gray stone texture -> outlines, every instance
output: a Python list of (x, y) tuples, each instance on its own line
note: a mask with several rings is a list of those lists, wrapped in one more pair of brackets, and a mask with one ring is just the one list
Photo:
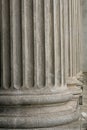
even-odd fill
[(82, 25), (83, 31), (82, 29), (83, 32), (83, 36), (82, 34), (83, 39), (82, 46), (82, 70), (83, 72), (87, 72), (87, 0), (82, 0), (82, 14), (83, 12), (82, 17), (82, 23), (83, 27)]
[[(1, 68), (0, 75), (0, 121), (0, 128), (11, 129), (51, 129), (63, 129), (67, 124), (66, 128), (69, 129), (69, 123), (71, 124), (70, 129), (73, 122), (78, 122), (76, 128), (80, 128), (79, 119), (80, 115), (79, 102), (79, 94), (81, 93), (80, 89), (74, 89), (78, 84), (75, 76), (80, 72), (80, 51), (81, 39), (80, 34), (81, 30), (80, 11), (81, 11), (80, 4), (80, 0), (0, 0), (0, 9), (1, 13), (0, 18), (0, 36), (1, 34), (0, 45), (1, 50), (0, 61)], [(75, 79), (72, 83), (69, 79), (69, 82), (67, 86), (67, 80), (70, 76), (70, 79)], [(69, 90), (70, 85), (74, 88)]]

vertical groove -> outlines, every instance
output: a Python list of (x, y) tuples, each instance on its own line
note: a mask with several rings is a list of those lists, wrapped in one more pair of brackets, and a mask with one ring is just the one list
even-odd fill
[(80, 21), (79, 26), (79, 39), (80, 43), (79, 41), (80, 47), (80, 71), (81, 69), (81, 60), (82, 56), (81, 58), (82, 50), (82, 0), (79, 0), (79, 23)]
[(73, 17), (72, 22), (72, 32), (73, 30), (72, 35), (72, 43), (73, 41), (72, 46), (72, 57), (73, 59), (72, 66), (73, 64), (72, 69), (72, 73), (74, 77), (75, 75), (75, 64), (74, 60), (75, 62), (75, 58), (74, 55), (75, 57), (74, 48), (74, 44), (75, 40), (74, 37), (75, 39), (74, 35), (75, 37), (74, 30), (75, 29), (74, 25), (75, 27), (74, 23), (75, 25), (74, 21), (75, 17), (74, 12), (74, 7), (75, 9), (74, 4), (74, 0), (72, 0), (72, 19)]
[(60, 86), (61, 84), (61, 75), (60, 77), (61, 73), (61, 61), (60, 57), (61, 53), (60, 55), (61, 51), (60, 48), (61, 50), (60, 45), (60, 30), (59, 32), (60, 28), (60, 19), (59, 21), (60, 16), (59, 5), (59, 0), (54, 0), (54, 5), (53, 3), (54, 7), (54, 48), (55, 52), (54, 50), (55, 62), (54, 60), (55, 64), (55, 86)]
[(1, 87), (1, 72), (2, 74), (1, 69), (1, 35), (2, 29), (1, 31), (2, 22), (1, 24), (2, 17), (1, 12), (2, 8), (1, 4), (1, 0), (0, 1), (0, 89)]
[(77, 11), (77, 0), (76, 0), (75, 5), (76, 3), (76, 11), (75, 9), (76, 15), (76, 75), (78, 72), (79, 67), (78, 60), (78, 48), (79, 50), (78, 45), (78, 22), (77, 18), (78, 20)]
[(70, 49), (69, 47), (70, 52), (69, 50), (70, 55), (69, 53), (70, 57), (69, 59), (69, 63), (70, 69), (69, 67), (70, 75), (68, 76), (72, 76), (72, 66), (73, 68), (72, 63), (73, 63), (72, 60), (72, 0), (68, 0), (69, 4), (69, 40), (70, 38), (69, 43), (69, 45)]
[[(80, 66), (81, 64), (81, 59), (82, 47), (82, 0), (78, 1), (80, 2), (80, 17), (79, 15), (80, 19), (80, 32), (79, 30), (80, 34)], [(80, 68), (81, 70), (81, 65)]]
[(79, 67), (80, 69), (79, 57), (80, 57), (79, 52), (79, 21), (78, 12), (79, 14), (78, 9), (78, 4), (79, 6), (78, 0), (76, 0), (76, 4), (77, 12), (76, 18), (77, 26), (77, 49), (76, 47), (77, 55), (77, 60), (76, 58), (77, 64), (77, 73), (79, 73), (80, 72)]
[(11, 56), (12, 64), (11, 62), (12, 72), (12, 86), (17, 89), (21, 87), (19, 86), (22, 86), (22, 42), (21, 38), (22, 40), (21, 31), (21, 0), (10, 0), (10, 19), (11, 27), (10, 25), (11, 29)]
[(35, 26), (34, 31), (34, 45), (35, 61), (35, 85), (38, 87), (45, 86), (45, 45), (44, 36), (45, 38), (44, 29), (44, 1), (42, 0), (34, 0), (34, 28)]
[(74, 20), (73, 24), (74, 22), (73, 29), (73, 76), (77, 75), (76, 74), (77, 62), (77, 57), (76, 59), (77, 55), (77, 49), (76, 51), (77, 43), (77, 23), (76, 19), (77, 21), (76, 16), (77, 18), (76, 14), (77, 16), (76, 12), (77, 14), (76, 5), (76, 0), (74, 0), (73, 3), (74, 3), (73, 6), (73, 11), (74, 15), (73, 13)]
[(61, 86), (64, 86), (65, 82), (65, 65), (64, 52), (65, 54), (64, 45), (64, 9), (63, 0), (60, 0), (60, 36), (61, 40), (60, 45), (61, 43)]
[(77, 12), (78, 14), (77, 6), (78, 2), (77, 4), (77, 0), (76, 1), (75, 3), (76, 7), (76, 11), (75, 9), (76, 15), (76, 75), (79, 71), (79, 55), (78, 54), (79, 50), (78, 41), (78, 17)]
[(1, 32), (1, 49), (2, 63), (2, 69), (1, 73), (2, 75), (1, 74), (2, 83), (2, 87), (7, 89), (8, 88), (10, 87), (11, 83), (11, 76), (10, 61), (11, 61), (10, 56), (10, 21), (9, 12), (10, 14), (9, 5), (9, 0), (4, 1), (6, 0), (1, 0), (1, 5), (2, 7), (1, 12), (1, 16), (2, 22), (0, 23), (2, 23), (1, 27), (2, 25), (1, 29), (2, 27)]
[(77, 45), (77, 0), (74, 1), (75, 11), (74, 9), (75, 17), (75, 31), (74, 29), (75, 39), (74, 45), (75, 55), (74, 53), (75, 57), (75, 76), (77, 73), (77, 65), (78, 65), (77, 61), (78, 63), (77, 58), (77, 54), (78, 50)]
[(74, 31), (73, 26), (73, 22), (74, 18), (73, 15), (74, 17), (73, 12), (73, 0), (71, 0), (71, 46), (72, 54), (71, 55), (72, 59), (71, 57), (72, 61), (72, 77), (73, 75), (73, 29)]
[(76, 55), (76, 26), (75, 21), (76, 23), (75, 18), (75, 9), (76, 5), (75, 4), (75, 0), (72, 0), (72, 15), (73, 19), (72, 20), (73, 31), (72, 38), (73, 36), (72, 42), (73, 40), (73, 46), (72, 44), (73, 53), (72, 51), (73, 55), (72, 54), (73, 57), (73, 76), (75, 76), (76, 70), (76, 59), (75, 61)]
[(64, 9), (64, 48), (65, 52), (64, 57), (65, 67), (64, 65), (65, 73), (65, 77), (64, 75), (65, 79), (65, 83), (66, 83), (68, 75), (68, 66), (69, 68), (68, 59), (68, 37), (69, 39), (68, 32), (68, 26), (69, 28), (68, 19), (68, 0), (64, 1), (66, 0), (63, 1)]
[(70, 17), (71, 8), (70, 7), (72, 6), (69, 6), (69, 1), (72, 2), (69, 0), (68, 1), (68, 77), (72, 76), (71, 75), (71, 71), (70, 60), (71, 55), (70, 50), (70, 40), (71, 42), (70, 36), (71, 38), (70, 32), (71, 28)]
[(45, 62), (46, 66), (46, 85), (49, 86), (53, 86), (54, 84), (54, 44), (53, 29), (53, 0), (44, 0), (45, 4), (45, 46), (46, 60)]
[(78, 7), (77, 5), (78, 11), (78, 46), (79, 50), (78, 50), (79, 62), (78, 61), (79, 67), (79, 73), (81, 68), (80, 67), (81, 62), (80, 64), (80, 58), (81, 54), (80, 49), (80, 41), (79, 36), (80, 38), (79, 33), (80, 35), (80, 28), (79, 30), (80, 26), (79, 22), (80, 24), (80, 20), (79, 16), (80, 10), (79, 11), (80, 7), (79, 5), (81, 5), (79, 3), (81, 2), (78, 0), (78, 5), (77, 3)]
[(34, 86), (34, 42), (33, 37), (34, 39), (33, 30), (33, 1), (31, 0), (22, 0), (22, 36), (23, 44), (22, 42), (23, 48), (23, 86), (28, 87), (26, 88)]

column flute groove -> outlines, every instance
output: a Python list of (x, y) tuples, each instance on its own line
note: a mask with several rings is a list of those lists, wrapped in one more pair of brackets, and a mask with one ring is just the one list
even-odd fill
[(1, 57), (2, 55), (1, 60), (1, 66), (2, 74), (1, 72), (1, 77), (0, 81), (1, 79), (1, 84), (2, 88), (7, 89), (11, 86), (11, 64), (10, 66), (11, 62), (11, 59), (10, 52), (11, 54), (10, 49), (11, 51), (10, 44), (10, 19), (9, 15), (10, 11), (9, 0), (5, 1), (6, 0), (1, 0), (1, 44), (0, 42), (1, 46)]
[(68, 52), (69, 40), (69, 35), (68, 37), (69, 31), (69, 25), (68, 21), (69, 23), (68, 18), (69, 18), (68, 9), (68, 0), (64, 1), (66, 0), (63, 1), (64, 7), (64, 46), (65, 44), (64, 48), (65, 52), (64, 57), (65, 61), (64, 59), (65, 65), (65, 83), (66, 85), (68, 74), (69, 65), (68, 56), (69, 56)]
[(79, 34), (79, 24), (78, 19), (79, 19), (78, 15), (79, 17), (78, 12), (79, 14), (78, 9), (79, 2), (80, 1), (76, 0), (76, 8), (77, 12), (76, 10), (76, 16), (77, 28), (77, 48), (76, 46), (77, 54), (76, 63), (77, 61), (76, 65), (77, 63), (76, 69), (76, 73), (79, 73), (80, 72), (80, 68), (79, 57), (80, 59), (79, 52), (79, 37), (78, 39), (79, 35), (78, 32)]
[[(69, 67), (68, 78), (68, 83), (67, 83), (73, 94), (74, 95), (79, 95), (77, 96), (79, 100), (79, 97), (82, 92), (81, 88), (82, 84), (82, 83), (77, 80), (77, 75), (79, 72), (79, 61), (80, 55), (77, 53), (79, 53), (79, 49), (78, 34), (78, 28), (80, 28), (79, 24), (78, 26), (79, 22), (79, 20), (78, 16), (79, 18), (78, 9), (78, 5), (80, 1), (78, 0), (72, 0), (68, 2), (72, 2), (71, 3), (71, 4), (69, 3), (69, 8), (71, 15), (69, 13), (69, 27), (70, 33), (69, 38), (70, 44), (69, 42), (70, 47), (69, 45), (69, 50), (70, 56), (68, 61), (69, 63), (68, 62)], [(72, 48), (71, 46), (72, 43)]]
[(23, 59), (23, 87), (27, 88), (34, 87), (34, 82), (35, 84), (34, 79), (34, 23), (33, 16), (34, 18), (33, 11), (33, 0), (22, 0), (22, 43)]
[(75, 14), (76, 16), (75, 12), (76, 14), (75, 6), (76, 8), (75, 2), (77, 1), (73, 0), (72, 3), (72, 12), (73, 20), (72, 18), (73, 23), (72, 27), (73, 25), (73, 56), (72, 54), (73, 58), (73, 76), (77, 75), (76, 74), (76, 20), (75, 22), (76, 19)]
[(35, 26), (34, 31), (34, 49), (35, 59), (34, 57), (35, 61), (35, 65), (34, 67), (35, 73), (35, 86), (39, 87), (42, 86), (42, 87), (45, 86), (45, 38), (44, 40), (45, 36), (44, 29), (45, 29), (44, 24), (44, 1), (42, 0), (37, 0), (33, 1), (34, 3), (34, 28)]
[(53, 29), (53, 0), (44, 0), (45, 5), (44, 3), (45, 13), (45, 48), (46, 58), (45, 62), (46, 70), (46, 85), (49, 86), (53, 86), (54, 84), (54, 41), (53, 32), (54, 34)]
[[(61, 86), (61, 58), (60, 57), (61, 53), (60, 38), (60, 19), (59, 21), (60, 13), (59, 7), (60, 1), (58, 0), (54, 0), (54, 4), (53, 2), (54, 8), (54, 51), (55, 49), (54, 53), (55, 59), (54, 57), (55, 61), (55, 64), (54, 62), (55, 66), (55, 86), (58, 86), (56, 85)], [(57, 60), (58, 57), (59, 60)]]
[(21, 24), (21, 1), (19, 0), (10, 0), (10, 35), (11, 51), (11, 79), (12, 77), (11, 82), (11, 87), (16, 88), (14, 89), (18, 89), (23, 85), (22, 81), (23, 77), (22, 68), (22, 38), (21, 27), (22, 29)]
[(72, 54), (72, 0), (67, 1), (69, 2), (69, 48), (70, 46), (69, 53), (69, 69), (68, 73), (69, 71), (69, 76), (72, 76), (73, 72), (72, 67), (73, 69), (72, 65), (73, 61)]
[(61, 41), (60, 39), (61, 43), (60, 41), (61, 47), (61, 85), (64, 86), (65, 82), (65, 64), (64, 59), (65, 61), (64, 56), (65, 52), (64, 47), (65, 47), (64, 42), (64, 11), (63, 0), (60, 0), (60, 33)]

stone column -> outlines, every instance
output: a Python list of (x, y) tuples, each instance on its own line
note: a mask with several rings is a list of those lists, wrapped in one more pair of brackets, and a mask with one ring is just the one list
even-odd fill
[(82, 83), (77, 79), (77, 75), (80, 73), (81, 69), (81, 65), (80, 61), (81, 55), (81, 43), (80, 38), (81, 40), (80, 33), (81, 30), (79, 29), (81, 28), (80, 21), (80, 16), (81, 18), (80, 14), (81, 10), (80, 11), (81, 7), (80, 0), (70, 0), (69, 3), (69, 48), (68, 55), (69, 55), (68, 59), (69, 63), (68, 61), (69, 65), (68, 74), (69, 79), (68, 77), (68, 85), (71, 90), (73, 90), (73, 93), (76, 94), (81, 94), (82, 90), (81, 91)]
[[(68, 47), (69, 43), (68, 38), (69, 37), (68, 32), (69, 27), (68, 18), (68, 13), (71, 19), (72, 15), (68, 9), (68, 5), (70, 8), (73, 4), (69, 3), (71, 0), (0, 0), (1, 11), (0, 19), (1, 27), (0, 25), (1, 39), (0, 45), (1, 49), (1, 69), (0, 76), (1, 74), (0, 85), (0, 106), (1, 104), (0, 111), (0, 128), (11, 129), (38, 129), (42, 128), (46, 129), (61, 128), (63, 127), (61, 126), (72, 122), (78, 120), (79, 117), (78, 102), (72, 100), (73, 95), (72, 94), (67, 87), (68, 66)], [(70, 30), (70, 36), (73, 37), (73, 35)]]

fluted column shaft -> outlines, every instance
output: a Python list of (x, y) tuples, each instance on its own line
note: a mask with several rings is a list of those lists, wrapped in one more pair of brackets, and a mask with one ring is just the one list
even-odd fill
[[(75, 75), (77, 70), (76, 57), (79, 52), (76, 52), (78, 44), (79, 34), (78, 32), (79, 26), (77, 18), (78, 12), (77, 4), (78, 0), (18, 0), (1, 0), (0, 3), (1, 8), (0, 23), (1, 23), (0, 27), (1, 37), (0, 41), (1, 53), (1, 70), (0, 75), (1, 76), (0, 83), (0, 98), (1, 110), (4, 110), (0, 114), (0, 128), (18, 128), (22, 129), (27, 128), (29, 129), (34, 128), (41, 128), (52, 127), (62, 125), (77, 120), (79, 117), (78, 111), (77, 102), (72, 101), (72, 95), (67, 86), (67, 81), (68, 75), (71, 76)], [(72, 105), (70, 107), (67, 112), (67, 109), (70, 104)], [(65, 108), (63, 104), (63, 103), (65, 103)], [(3, 116), (5, 115), (5, 121)], [(61, 114), (63, 111), (64, 115)], [(76, 27), (76, 32), (74, 31)]]
[(70, 45), (69, 50), (69, 55), (70, 53), (69, 60), (69, 76), (74, 76), (78, 73), (80, 72), (80, 51), (81, 47), (80, 49), (80, 43), (81, 45), (79, 38), (81, 38), (79, 34), (80, 34), (79, 28), (80, 30), (80, 23), (79, 25), (80, 21), (80, 16), (79, 14), (81, 10), (80, 11), (80, 7), (81, 5), (79, 0), (75, 0), (74, 2), (74, 0), (70, 0), (69, 3), (70, 3), (69, 10), (69, 14), (70, 12), (69, 17), (69, 33), (70, 31), (69, 39), (70, 43), (69, 41), (69, 47)]
[(1, 64), (2, 70), (1, 75), (2, 83), (1, 87), (4, 89), (6, 88), (10, 90), (10, 88), (13, 89), (30, 89), (35, 87), (36, 88), (44, 88), (46, 85), (46, 88), (55, 86), (58, 87), (62, 87), (66, 85), (66, 79), (68, 72), (67, 73), (68, 55), (68, 22), (68, 0), (64, 1), (65, 0), (57, 0), (59, 1), (53, 0), (36, 0), (32, 1), (30, 0), (26, 1), (22, 0), (23, 1), (17, 0), (13, 1), (7, 0), (7, 2), (3, 1), (1, 1), (1, 21), (2, 25), (1, 32)]
[(79, 81), (77, 79), (77, 74), (79, 74), (81, 70), (81, 53), (80, 55), (81, 51), (81, 34), (80, 36), (81, 30), (80, 31), (81, 25), (80, 26), (81, 21), (80, 19), (81, 19), (80, 11), (81, 13), (81, 4), (80, 0), (70, 0), (69, 3), (69, 43), (68, 56), (69, 54), (68, 61), (69, 61), (68, 64), (69, 65), (68, 70), (68, 83), (69, 85), (72, 84), (72, 86), (79, 85), (81, 85)]

